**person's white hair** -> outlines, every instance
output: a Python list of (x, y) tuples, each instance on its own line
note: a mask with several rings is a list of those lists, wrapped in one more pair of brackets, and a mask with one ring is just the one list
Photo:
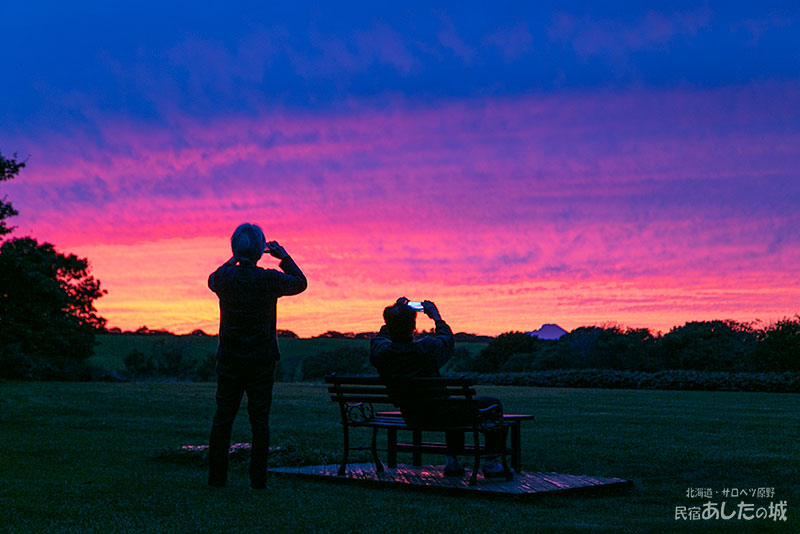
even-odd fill
[(237, 261), (243, 261), (257, 262), (264, 252), (266, 245), (266, 240), (263, 232), (259, 226), (251, 223), (243, 223), (238, 226), (231, 237), (231, 244), (233, 255)]

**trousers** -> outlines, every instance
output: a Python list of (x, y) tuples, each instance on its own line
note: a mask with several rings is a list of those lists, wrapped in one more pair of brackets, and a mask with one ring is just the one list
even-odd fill
[[(469, 425), (472, 421), (472, 410), (476, 407), (481, 410), (495, 405), (502, 415), (502, 404), (499, 399), (491, 397), (473, 397), (474, 407), (467, 404), (462, 400), (454, 400), (450, 402), (439, 400), (435, 403), (427, 404), (423, 401), (413, 406), (401, 406), (401, 410), (405, 419), (413, 424), (428, 425), (435, 426), (442, 421), (447, 421), (452, 424), (461, 425)], [(485, 432), (486, 448), (491, 452), (502, 454), (505, 450), (508, 427), (501, 427)], [(447, 431), (445, 435), (446, 439), (446, 454), (451, 457), (464, 453), (464, 432), (452, 431)]]
[(209, 444), (209, 484), (213, 486), (224, 486), (227, 481), (228, 467), (228, 458), (233, 424), (241, 403), (243, 395), (247, 394), (247, 407), (252, 433), (249, 470), (251, 487), (260, 488), (265, 486), (269, 447), (269, 417), (271, 406), (276, 362), (247, 359), (225, 358), (217, 361), (217, 375), (216, 410), (213, 420)]

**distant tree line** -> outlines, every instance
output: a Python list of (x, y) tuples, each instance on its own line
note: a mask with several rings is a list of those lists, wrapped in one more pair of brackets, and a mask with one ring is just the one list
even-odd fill
[[(146, 326), (142, 326), (135, 330), (123, 330), (118, 327), (105, 328), (102, 332), (103, 334), (114, 335), (141, 335), (164, 336), (173, 336), (177, 337), (181, 334), (177, 334), (165, 329), (151, 329)], [(285, 330), (277, 329), (277, 336), (280, 338), (298, 338), (297, 334), (290, 330)], [(207, 333), (201, 329), (196, 329), (185, 335), (197, 337), (212, 337), (212, 334)]]
[(375, 334), (375, 332), (360, 332), (360, 333), (331, 331), (327, 331), (317, 336), (313, 336), (312, 339), (321, 339), (319, 338), (328, 339), (371, 339)]
[[(327, 331), (324, 333), (314, 337), (311, 339), (318, 339), (322, 338), (333, 339), (372, 339), (378, 332), (363, 332), (355, 333), (351, 332)], [(453, 334), (457, 343), (487, 343), (493, 340), (494, 337), (462, 332)], [(414, 338), (417, 339), (429, 335), (435, 335), (434, 329), (429, 330), (415, 331)]]
[(603, 369), (641, 371), (682, 370), (748, 372), (775, 372), (800, 371), (800, 315), (759, 328), (751, 324), (728, 320), (689, 322), (662, 335), (656, 334), (647, 329), (612, 326), (594, 326), (578, 328), (556, 340), (542, 340), (520, 332), (508, 332), (496, 337), (480, 354), (472, 355), (466, 351), (459, 351), (446, 369), (453, 372), (493, 373), (564, 369)]
[(212, 352), (205, 352), (199, 357), (191, 353), (186, 345), (175, 340), (165, 339), (160, 339), (151, 345), (149, 353), (136, 349), (131, 350), (124, 358), (125, 370), (122, 378), (129, 379), (156, 378), (171, 378), (183, 380), (208, 381), (215, 377), (216, 355)]
[[(800, 371), (800, 315), (759, 328), (751, 324), (727, 320), (689, 322), (662, 335), (644, 329), (603, 326), (580, 327), (556, 340), (542, 340), (522, 332), (508, 332), (491, 339), (486, 348), (477, 353), (457, 344), (455, 354), (443, 369), (444, 373), (479, 375), (484, 382), (537, 385), (569, 385), (573, 387), (637, 387), (674, 389), (684, 387), (692, 389), (793, 390), (797, 375), (779, 378), (758, 376), (754, 378), (731, 377), (730, 373), (783, 373)], [(307, 380), (318, 379), (331, 372), (343, 374), (374, 374), (365, 348), (340, 347), (303, 358), (300, 375)]]

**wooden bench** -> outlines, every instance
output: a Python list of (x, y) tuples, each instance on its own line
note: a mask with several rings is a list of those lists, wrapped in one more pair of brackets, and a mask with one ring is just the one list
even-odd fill
[[(397, 429), (389, 429), (387, 450), (388, 454), (387, 463), (389, 467), (397, 467), (397, 452), (412, 452), (412, 466), (422, 466), (421, 452), (437, 452), (444, 453), (444, 443), (423, 443), (421, 430), (412, 430), (412, 444), (397, 441)], [(534, 419), (534, 415), (524, 414), (503, 414), (503, 421), (509, 428), (509, 438), (510, 444), (509, 451), (511, 458), (511, 467), (517, 473), (521, 472), (521, 422)], [(380, 416), (402, 418), (401, 411), (379, 411), (376, 415)]]
[[(444, 420), (434, 425), (410, 426), (395, 407), (403, 402), (416, 400), (427, 391), (434, 392), (438, 397), (425, 400), (426, 405), (441, 400), (463, 399), (469, 405), (476, 396), (473, 381), (467, 378), (425, 378), (388, 381), (379, 377), (338, 376), (334, 374), (325, 377), (331, 400), (339, 405), (344, 442), (343, 459), (338, 473), (341, 477), (345, 474), (350, 451), (359, 450), (370, 450), (378, 473), (384, 470), (378, 455), (377, 440), (379, 430), (387, 430), (388, 467), (397, 467), (397, 452), (412, 452), (414, 465), (421, 465), (421, 453), (445, 453), (446, 443), (422, 441), (423, 432), (437, 432), (458, 431), (473, 435), (472, 444), (465, 446), (465, 453), (474, 458), (474, 465), (469, 484), (475, 485), (481, 457), (497, 455), (498, 451), (487, 451), (480, 439), (480, 434), (500, 426), (510, 427), (511, 433), (511, 447), (500, 454), (507, 480), (511, 480), (513, 476), (507, 465), (506, 457), (510, 452), (513, 468), (519, 472), (521, 460), (520, 445), (520, 422), (534, 417), (521, 414), (499, 416), (499, 410), (494, 406), (481, 410), (476, 407), (472, 412), (470, 424), (449, 425)], [(350, 428), (372, 428), (372, 441), (369, 447), (350, 446)], [(410, 443), (398, 442), (397, 431), (411, 431), (413, 436)], [(374, 405), (389, 405), (392, 409), (378, 412)]]

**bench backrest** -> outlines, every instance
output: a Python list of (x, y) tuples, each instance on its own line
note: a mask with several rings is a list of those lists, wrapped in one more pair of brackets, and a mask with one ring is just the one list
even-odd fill
[(461, 377), (446, 377), (403, 379), (388, 379), (376, 376), (369, 377), (357, 376), (340, 376), (333, 374), (325, 377), (331, 400), (340, 403), (401, 404), (405, 401), (413, 402), (423, 396), (450, 398), (462, 398), (469, 401), (476, 396), (472, 379)]

